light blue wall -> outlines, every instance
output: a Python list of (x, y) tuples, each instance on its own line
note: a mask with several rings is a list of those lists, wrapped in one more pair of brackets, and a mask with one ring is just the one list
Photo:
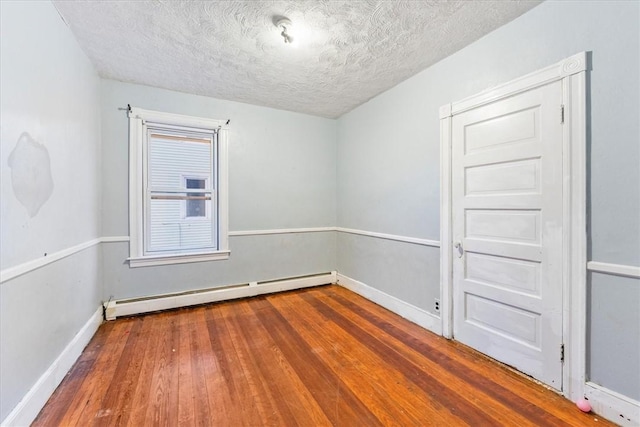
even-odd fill
[[(336, 219), (335, 187), (336, 121), (312, 116), (109, 80), (102, 80), (102, 162), (104, 180), (103, 193), (103, 236), (128, 236), (128, 120), (124, 111), (117, 110), (129, 104), (141, 108), (218, 119), (230, 119), (229, 142), (229, 230), (236, 231), (334, 226)], [(104, 245), (105, 297), (124, 298), (303, 275), (335, 270), (335, 232), (230, 237), (231, 258), (227, 260), (182, 265), (130, 269), (124, 260), (128, 257), (128, 243), (112, 243)]]
[(260, 281), (335, 271), (335, 249), (336, 245), (335, 232), (230, 237), (231, 256), (229, 260), (131, 269), (124, 261), (129, 256), (128, 244), (118, 243), (103, 244), (105, 297), (113, 296), (118, 299), (178, 292), (189, 290), (248, 283), (252, 281)]
[[(589, 146), (590, 250), (592, 260), (627, 265), (640, 266), (640, 85), (639, 53), (640, 49), (640, 3), (607, 1), (567, 2), (547, 1), (524, 15), (352, 111), (338, 120), (337, 180), (338, 226), (427, 239), (439, 240), (439, 107), (554, 63), (581, 51), (592, 51), (593, 67), (591, 73), (591, 130)], [(368, 237), (340, 236), (338, 240), (338, 271), (434, 313), (433, 299), (439, 296), (438, 252), (425, 247), (418, 250), (410, 244), (382, 243)], [(610, 313), (615, 317), (605, 322), (604, 305), (593, 305), (591, 331), (594, 345), (608, 334), (614, 334), (614, 341), (627, 340), (627, 348), (637, 350), (614, 359), (619, 369), (631, 371), (640, 364), (640, 337), (634, 328), (610, 329), (611, 324), (627, 325), (636, 320), (640, 305), (636, 296), (640, 280), (630, 279), (634, 285), (614, 286), (612, 280), (593, 282), (595, 296), (615, 289), (621, 308)], [(640, 386), (609, 369), (602, 356), (593, 356), (591, 366), (592, 378), (605, 386), (640, 400)], [(430, 269), (416, 268), (415, 256), (421, 256)]]
[[(0, 192), (2, 207), (0, 263), (3, 270), (99, 237), (128, 235), (128, 143), (126, 114), (118, 109), (129, 103), (137, 107), (215, 118), (230, 118), (230, 229), (234, 231), (277, 228), (339, 226), (434, 240), (439, 240), (439, 107), (558, 61), (579, 51), (593, 51), (593, 69), (591, 75), (590, 216), (591, 260), (640, 266), (640, 235), (639, 52), (639, 2), (548, 2), (365, 104), (337, 121), (108, 80), (101, 82), (50, 2), (4, 2), (0, 3), (1, 26), (0, 73), (1, 85)], [(439, 253), (435, 248), (341, 233), (326, 232), (288, 235), (231, 237), (231, 260), (171, 266), (130, 269), (126, 263), (128, 243), (106, 243), (0, 284), (0, 420), (5, 418), (98, 307), (101, 297), (124, 298), (335, 270), (433, 313), (433, 299), (439, 296)], [(593, 273), (589, 283), (589, 376), (594, 382), (639, 400), (638, 371), (640, 365), (639, 298), (640, 280)], [(32, 218), (16, 198), (7, 159), (24, 131), (49, 152), (54, 186), (50, 197)]]
[[(99, 77), (50, 2), (14, 2), (2, 1), (0, 5), (1, 32), (0, 63), (0, 192), (1, 207), (0, 268), (4, 271), (27, 262), (41, 260), (47, 255), (98, 238), (100, 234), (100, 144)], [(37, 381), (99, 307), (101, 294), (100, 247), (94, 246), (69, 257), (0, 284), (0, 421), (5, 418)], [(25, 172), (32, 168), (41, 175), (46, 168), (41, 161), (47, 157), (33, 154), (48, 152), (53, 186), (27, 173), (26, 178), (12, 177), (13, 171)], [(19, 201), (50, 190), (50, 195), (34, 215)], [(9, 158), (24, 133), (32, 140), (27, 151), (10, 162)]]
[(640, 280), (631, 278), (598, 273), (593, 272), (590, 276), (587, 299), (589, 304), (588, 325), (591, 331), (587, 345), (589, 374), (591, 381), (607, 386), (624, 395), (640, 401), (640, 324)]

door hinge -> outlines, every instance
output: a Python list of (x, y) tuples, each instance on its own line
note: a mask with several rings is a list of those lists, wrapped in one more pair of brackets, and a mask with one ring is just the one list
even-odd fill
[(561, 124), (564, 124), (565, 120), (565, 106), (563, 105), (562, 104), (560, 108), (561, 116)]
[(564, 363), (565, 357), (565, 345), (563, 344), (561, 344), (561, 351), (560, 360), (563, 364)]

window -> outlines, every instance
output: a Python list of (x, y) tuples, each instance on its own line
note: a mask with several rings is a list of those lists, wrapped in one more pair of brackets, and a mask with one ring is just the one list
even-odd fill
[[(206, 203), (206, 193), (191, 193), (192, 198), (185, 200), (184, 206), (185, 210), (184, 218), (204, 218), (208, 217), (208, 211)], [(206, 189), (206, 183), (208, 179), (204, 178), (185, 178), (185, 189)]]
[(130, 127), (130, 253), (129, 264), (133, 267), (225, 259), (229, 257), (227, 229), (227, 141), (224, 121), (205, 119), (132, 108), (129, 113)]

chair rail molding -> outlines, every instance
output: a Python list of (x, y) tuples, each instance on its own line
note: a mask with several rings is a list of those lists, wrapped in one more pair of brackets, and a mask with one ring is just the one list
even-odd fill
[(589, 271), (620, 276), (627, 277), (636, 278), (640, 278), (640, 267), (636, 266), (619, 264), (607, 263), (601, 262), (591, 261), (587, 263), (587, 267)]

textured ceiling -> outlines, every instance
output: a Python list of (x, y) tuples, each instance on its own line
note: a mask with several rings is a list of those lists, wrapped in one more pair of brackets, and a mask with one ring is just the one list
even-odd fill
[[(541, 1), (435, 1), (178, 1), (170, 0), (136, 1), (56, 1), (54, 3), (102, 77), (219, 98), (334, 118), (338, 117), (534, 7)], [(286, 16), (294, 23), (290, 33), (297, 39), (293, 46), (285, 44), (273, 22), (274, 16)]]

